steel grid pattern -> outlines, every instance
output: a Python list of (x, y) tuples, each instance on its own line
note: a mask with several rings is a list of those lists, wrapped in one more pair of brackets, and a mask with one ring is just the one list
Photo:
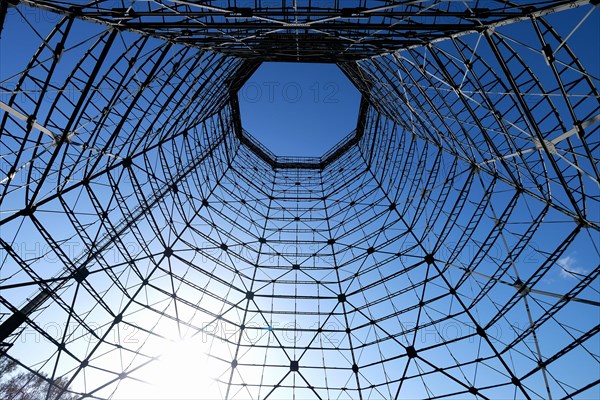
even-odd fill
[[(598, 60), (583, 52), (597, 47), (598, 6), (581, 1), (511, 2), (336, 2), (113, 2), (1, 1), (2, 43), (12, 42), (17, 31), (27, 38), (9, 63), (2, 59), (0, 132), (1, 232), (0, 287), (2, 356), (16, 360), (23, 369), (55, 379), (66, 376), (73, 397), (122, 399), (143, 389), (170, 344), (185, 338), (198, 348), (195, 393), (201, 398), (246, 399), (400, 399), (433, 398), (535, 399), (595, 398), (599, 389), (600, 176), (598, 170), (600, 106)], [(264, 158), (244, 142), (235, 93), (261, 61), (335, 61), (363, 94), (363, 119), (354, 143), (314, 167)], [(281, 51), (267, 51), (271, 38), (281, 44)]]

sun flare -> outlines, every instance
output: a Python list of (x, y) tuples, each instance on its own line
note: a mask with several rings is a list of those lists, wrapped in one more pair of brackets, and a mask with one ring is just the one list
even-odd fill
[(159, 348), (161, 354), (158, 359), (142, 369), (138, 375), (140, 381), (134, 385), (122, 385), (122, 390), (118, 391), (115, 397), (120, 400), (136, 399), (155, 400), (177, 399), (182, 400), (211, 400), (223, 398), (225, 394), (220, 391), (218, 379), (223, 378), (228, 366), (211, 356), (218, 348), (224, 346), (219, 340), (205, 335), (197, 335), (197, 336), (172, 342), (167, 342)]

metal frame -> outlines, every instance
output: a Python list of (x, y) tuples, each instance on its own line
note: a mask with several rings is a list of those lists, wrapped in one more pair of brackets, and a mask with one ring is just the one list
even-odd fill
[(508, 2), (479, 1), (473, 6), (464, 2), (436, 1), (432, 5), (424, 1), (390, 2), (383, 5), (378, 1), (362, 0), (343, 2), (336, 0), (284, 2), (277, 6), (257, 0), (214, 1), (209, 4), (185, 0), (140, 2), (132, 2), (129, 6), (109, 0), (102, 0), (87, 4), (53, 1), (24, 0), (23, 4), (112, 26), (117, 28), (154, 36), (170, 42), (188, 45), (236, 56), (264, 61), (335, 62), (355, 61), (412, 46), (420, 46), (461, 33), (479, 31), (487, 26), (510, 23), (535, 15), (539, 16), (579, 4), (587, 4), (587, 0), (573, 1), (528, 1), (515, 4)]
[[(599, 12), (595, 3), (568, 1), (514, 3), (479, 1), (474, 9), (464, 2), (355, 2), (347, 9), (338, 1), (284, 2), (278, 7), (263, 7), (260, 2), (175, 2), (93, 3), (26, 1), (17, 4), (1, 1), (2, 42), (14, 40), (15, 32), (40, 39), (35, 47), (16, 52), (0, 78), (0, 208), (0, 287), (2, 356), (16, 360), (21, 371), (69, 383), (61, 394), (91, 398), (117, 398), (125, 387), (138, 387), (167, 344), (190, 336), (209, 340), (201, 362), (214, 380), (199, 385), (198, 392), (228, 399), (325, 398), (352, 399), (459, 398), (586, 398), (597, 394), (600, 276), (599, 78), (577, 40), (599, 41), (590, 34)], [(335, 62), (363, 94), (356, 131), (319, 159), (285, 159), (272, 154), (243, 131), (235, 93), (262, 61)], [(52, 324), (73, 327), (54, 333)], [(60, 394), (49, 389), (46, 398), (57, 399)]]

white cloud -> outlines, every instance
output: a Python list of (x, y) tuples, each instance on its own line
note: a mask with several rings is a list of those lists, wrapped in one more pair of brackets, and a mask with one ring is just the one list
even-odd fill
[(573, 274), (585, 274), (586, 270), (576, 265), (576, 259), (572, 256), (564, 256), (557, 261), (557, 263), (560, 268), (560, 275), (564, 278), (574, 278), (577, 276)]

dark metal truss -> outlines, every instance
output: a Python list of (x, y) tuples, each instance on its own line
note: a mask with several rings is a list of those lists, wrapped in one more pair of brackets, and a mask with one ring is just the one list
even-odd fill
[[(445, 1), (377, 2), (372, 1), (224, 2), (94, 2), (24, 1), (18, 4), (3, 0), (1, 4), (2, 43), (15, 51), (8, 60), (2, 52), (0, 75), (0, 335), (3, 356), (16, 360), (21, 368), (53, 380), (66, 378), (75, 397), (119, 399), (144, 387), (166, 346), (183, 338), (194, 341), (204, 358), (184, 361), (198, 367), (197, 395), (229, 399), (597, 398), (599, 394), (600, 218), (600, 125), (598, 7), (585, 1), (508, 2), (500, 1), (451, 2)], [(261, 60), (335, 61), (364, 95), (356, 136), (317, 161), (279, 159), (245, 137), (234, 95)]]
[(479, 31), (490, 27), (511, 23), (534, 16), (540, 16), (579, 4), (587, 4), (589, 1), (526, 1), (514, 2), (489, 0), (465, 1), (383, 1), (363, 0), (342, 1), (336, 0), (301, 0), (293, 1), (231, 0), (205, 1), (183, 0), (124, 1), (102, 0), (90, 2), (22, 0), (23, 4), (108, 25), (121, 30), (128, 30), (160, 38), (167, 41), (261, 61), (272, 60), (331, 62), (353, 61), (412, 46), (420, 46), (461, 33)]

